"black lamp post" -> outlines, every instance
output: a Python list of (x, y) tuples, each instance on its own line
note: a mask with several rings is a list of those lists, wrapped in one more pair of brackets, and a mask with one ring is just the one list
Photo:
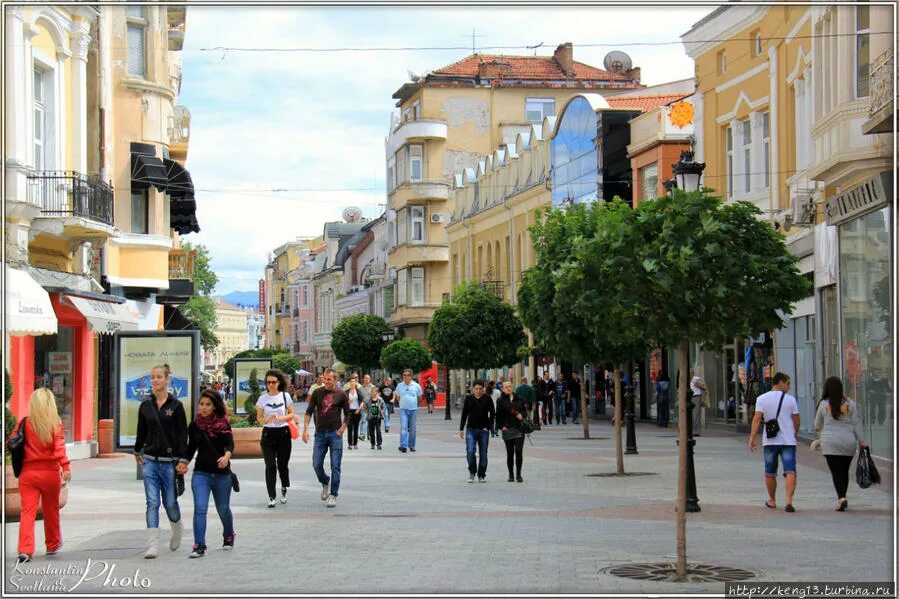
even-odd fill
[(694, 161), (694, 151), (682, 150), (679, 161), (672, 165), (677, 188), (687, 192), (698, 191), (700, 188), (702, 174), (706, 166), (705, 163), (698, 163)]
[(450, 398), (451, 394), (449, 370), (445, 370), (445, 374), (445, 420), (452, 420), (451, 413), (451, 402)]
[(667, 195), (670, 195), (675, 188), (677, 187), (676, 180), (673, 176), (672, 178), (665, 180), (663, 183), (664, 188)]
[(625, 402), (626, 438), (626, 443), (625, 454), (638, 454), (636, 439), (634, 417), (634, 391), (632, 379), (629, 376), (624, 395)]
[(687, 462), (686, 466), (687, 472), (686, 507), (686, 512), (701, 512), (697, 495), (694, 462), (694, 452), (695, 440), (693, 437), (693, 416), (692, 418), (693, 409), (699, 409), (701, 405), (694, 405), (701, 396), (695, 396), (687, 399), (687, 433), (688, 437), (687, 454)]

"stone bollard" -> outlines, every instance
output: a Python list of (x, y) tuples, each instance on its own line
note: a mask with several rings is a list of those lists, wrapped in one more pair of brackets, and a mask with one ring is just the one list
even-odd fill
[(114, 453), (114, 421), (111, 419), (100, 419), (98, 425), (98, 434), (99, 454), (109, 454)]

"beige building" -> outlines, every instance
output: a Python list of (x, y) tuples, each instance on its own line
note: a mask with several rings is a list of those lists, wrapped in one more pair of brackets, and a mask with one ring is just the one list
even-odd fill
[(424, 340), (432, 313), (451, 289), (450, 251), (446, 228), (452, 208), (450, 197), (454, 174), (488, 158), (494, 150), (514, 144), (518, 135), (530, 136), (532, 127), (555, 115), (567, 98), (580, 91), (599, 90), (611, 95), (640, 87), (640, 72), (623, 53), (609, 53), (607, 71), (575, 61), (571, 43), (559, 45), (553, 56), (504, 56), (475, 54), (407, 82), (394, 94), (399, 112), (393, 116), (386, 144), (388, 211), (388, 269), (394, 284), (393, 310), (387, 319), (404, 336)]
[(304, 251), (316, 246), (316, 240), (309, 238), (298, 238), (280, 246), (273, 251), (265, 271), (265, 304), (264, 308), (265, 320), (265, 347), (286, 347), (292, 350), (295, 344), (292, 310), (295, 299), (289, 288), (290, 283), (288, 275), (300, 266), (305, 255)]
[(237, 353), (248, 349), (248, 311), (224, 301), (216, 297), (213, 301), (215, 307), (216, 321), (216, 327), (214, 332), (220, 343), (213, 352), (205, 352), (204, 369), (208, 371), (214, 371), (221, 375), (224, 364)]

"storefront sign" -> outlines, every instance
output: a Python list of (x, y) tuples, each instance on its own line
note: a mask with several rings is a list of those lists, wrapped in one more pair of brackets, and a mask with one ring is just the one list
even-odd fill
[(842, 193), (827, 200), (825, 207), (825, 214), (828, 225), (836, 225), (852, 219), (878, 207), (888, 204), (892, 195), (892, 171), (885, 171)]
[(52, 374), (70, 374), (72, 371), (72, 352), (48, 352), (49, 366), (49, 372)]
[(259, 291), (258, 308), (258, 312), (265, 313), (266, 307), (265, 284), (264, 279), (259, 279)]
[(251, 392), (250, 383), (251, 375), (255, 369), (256, 380), (261, 393), (266, 392), (264, 381), (266, 371), (272, 368), (272, 361), (269, 359), (234, 359), (234, 369), (236, 385), (234, 386), (233, 393), (234, 400), (228, 402), (229, 406), (234, 408), (235, 413), (246, 413), (244, 405)]
[(138, 330), (138, 321), (128, 310), (124, 304), (75, 296), (67, 296), (69, 300), (85, 317), (93, 331), (102, 334), (110, 334), (120, 331)]

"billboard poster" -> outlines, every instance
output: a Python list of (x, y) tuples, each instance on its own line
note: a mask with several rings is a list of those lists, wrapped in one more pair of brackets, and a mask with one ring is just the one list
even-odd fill
[(133, 447), (136, 437), (138, 413), (141, 402), (152, 396), (150, 381), (151, 370), (155, 365), (168, 364), (170, 368), (169, 391), (183, 403), (188, 423), (193, 415), (193, 400), (199, 391), (196, 382), (198, 373), (199, 331), (170, 331), (162, 332), (117, 333), (117, 379), (116, 410), (117, 446), (122, 447)]
[(233, 408), (235, 413), (241, 414), (245, 414), (244, 404), (250, 394), (249, 382), (251, 373), (255, 369), (258, 382), (259, 382), (260, 392), (265, 392), (264, 377), (266, 371), (272, 368), (272, 363), (271, 359), (258, 358), (250, 358), (248, 359), (234, 359), (234, 365), (235, 379), (236, 383), (234, 387), (234, 405), (229, 405)]

